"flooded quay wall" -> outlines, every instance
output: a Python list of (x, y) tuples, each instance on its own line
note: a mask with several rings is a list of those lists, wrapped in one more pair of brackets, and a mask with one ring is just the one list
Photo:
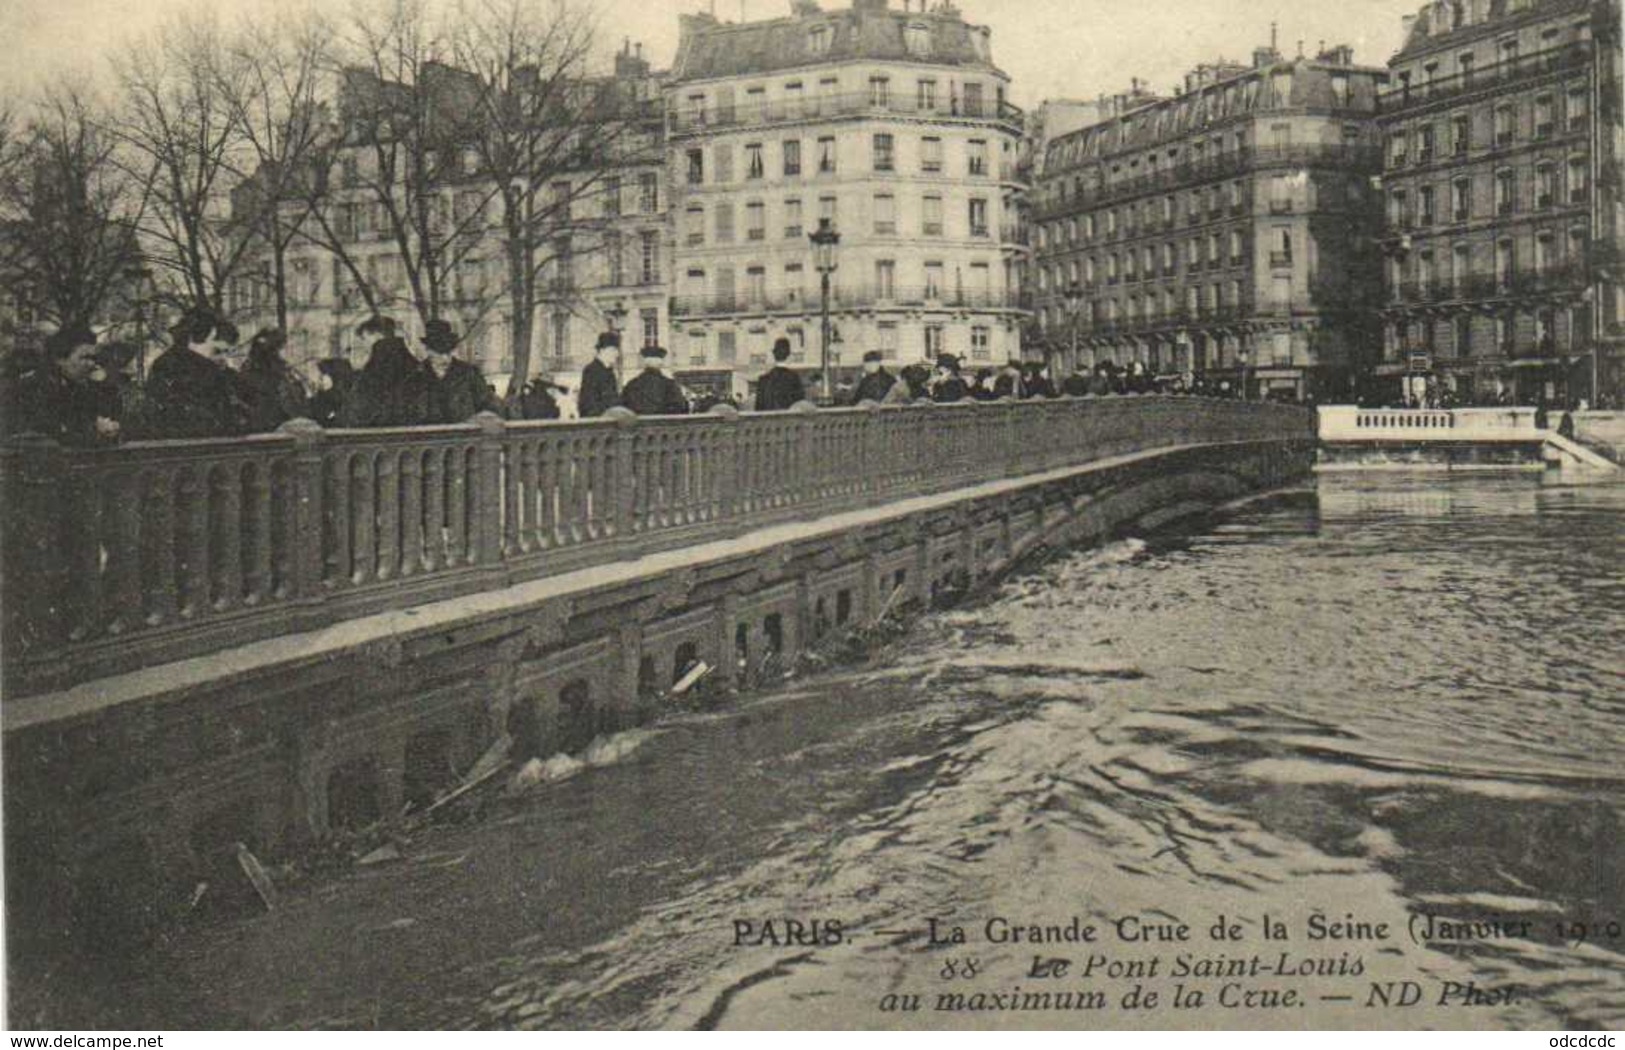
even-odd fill
[(238, 842), (268, 860), (425, 805), (456, 780), (505, 732), (513, 737), (515, 758), (582, 751), (595, 737), (650, 721), (661, 714), (659, 697), (696, 659), (743, 678), (769, 658), (787, 662), (835, 633), (871, 623), (887, 610), (974, 588), (1041, 547), (1098, 540), (1140, 523), (1159, 522), (1283, 484), (1312, 470), (1314, 442), (1281, 440), (1200, 446), (1133, 455), (787, 525), (491, 592), (377, 616), (192, 662), (190, 676), (162, 666), (75, 689), (103, 700), (80, 711), (61, 697), (26, 698), (42, 714), (19, 720), (9, 708), (5, 739), (7, 898), (15, 959), (40, 939), (156, 913), (203, 878), (235, 863)]

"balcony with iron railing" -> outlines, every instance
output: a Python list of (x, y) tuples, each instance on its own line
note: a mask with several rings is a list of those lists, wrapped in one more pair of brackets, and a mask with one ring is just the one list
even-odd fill
[[(1040, 203), (1034, 210), (1041, 217), (1050, 218), (1167, 189), (1267, 168), (1289, 166), (1343, 167), (1356, 174), (1374, 174), (1381, 170), (1382, 154), (1378, 147), (1346, 144), (1303, 144), (1287, 146), (1248, 147), (1177, 164), (1154, 173), (1111, 181), (1101, 185), (1083, 187), (1064, 200), (1052, 199)], [(1193, 225), (1202, 221), (1202, 215), (1189, 216)]]
[[(830, 306), (832, 311), (897, 308), (1004, 311), (1025, 309), (1020, 295), (1014, 291), (990, 290), (943, 289), (932, 286), (887, 286), (870, 283), (859, 285), (844, 285), (831, 287)], [(748, 314), (781, 313), (810, 315), (822, 311), (821, 294), (816, 290), (786, 289), (761, 289), (716, 293), (685, 294), (672, 297), (670, 308), (672, 317), (693, 317)]]
[(1489, 66), (1419, 84), (1405, 84), (1378, 95), (1378, 113), (1391, 114), (1493, 88), (1499, 88), (1557, 73), (1583, 68), (1591, 59), (1592, 52), (1589, 44), (1580, 42), (1516, 58)]
[[(812, 94), (800, 99), (782, 99), (727, 109), (710, 108), (700, 111), (679, 105), (668, 110), (668, 127), (674, 134), (756, 127), (804, 121), (869, 116), (906, 116), (961, 120), (981, 120), (1004, 124), (1019, 132), (1023, 124), (1023, 109), (1007, 101), (972, 101), (956, 97), (926, 99), (901, 93), (861, 91), (829, 94)], [(1001, 168), (1000, 174), (1010, 179), (1018, 173), (1013, 164), (1007, 172)]]

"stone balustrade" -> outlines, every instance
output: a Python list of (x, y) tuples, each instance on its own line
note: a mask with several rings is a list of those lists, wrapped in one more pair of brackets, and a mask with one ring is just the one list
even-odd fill
[(23, 695), (414, 605), (488, 590), (792, 520), (810, 518), (1126, 454), (1192, 445), (1313, 439), (1314, 416), (1296, 407), (1191, 398), (1145, 396), (739, 414), (727, 409), (694, 417), (614, 418), (576, 422), (505, 422), (488, 414), (460, 426), (326, 431), (305, 420), (253, 438), (143, 443), (76, 451), (26, 435), (0, 449), (0, 479), (5, 511), (5, 692)]

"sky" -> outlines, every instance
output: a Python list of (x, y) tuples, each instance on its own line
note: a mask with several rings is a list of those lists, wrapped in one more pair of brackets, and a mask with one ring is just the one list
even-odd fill
[[(1135, 76), (1160, 91), (1170, 90), (1194, 64), (1223, 57), (1245, 61), (1255, 46), (1268, 42), (1271, 21), (1279, 23), (1279, 49), (1295, 55), (1300, 39), (1310, 55), (1321, 45), (1352, 44), (1358, 63), (1382, 66), (1400, 42), (1401, 17), (1420, 8), (1419, 0), (957, 0), (967, 21), (991, 26), (994, 59), (1013, 79), (1012, 100), (1027, 107), (1051, 97), (1089, 98), (1126, 89)], [(277, 0), (0, 0), (0, 39), (6, 52), (0, 63), (0, 95), (25, 94), (58, 71), (98, 68), (126, 36), (151, 29), (165, 18), (205, 3), (224, 17), (286, 2)], [(667, 67), (676, 51), (678, 13), (702, 10), (714, 3), (717, 16), (725, 20), (758, 19), (788, 14), (790, 0), (589, 0), (598, 13), (604, 41), (618, 43), (626, 36), (641, 42), (658, 67)], [(346, 0), (323, 0), (323, 9), (336, 14)], [(846, 6), (851, 0), (823, 0), (826, 8)]]

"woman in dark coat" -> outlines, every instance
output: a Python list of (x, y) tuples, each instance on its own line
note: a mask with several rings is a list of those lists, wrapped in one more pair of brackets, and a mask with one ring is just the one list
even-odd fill
[(310, 418), (327, 429), (341, 426), (346, 402), (351, 395), (355, 379), (355, 372), (349, 361), (342, 358), (328, 358), (318, 362), (317, 366), (321, 381), (319, 390), (310, 400), (309, 408)]
[(248, 409), (249, 431), (255, 433), (273, 431), (287, 420), (306, 416), (308, 412), (308, 396), (303, 384), (293, 370), (280, 355), (287, 339), (281, 330), (272, 328), (260, 331), (251, 342), (247, 360), (238, 375), (243, 397)]

